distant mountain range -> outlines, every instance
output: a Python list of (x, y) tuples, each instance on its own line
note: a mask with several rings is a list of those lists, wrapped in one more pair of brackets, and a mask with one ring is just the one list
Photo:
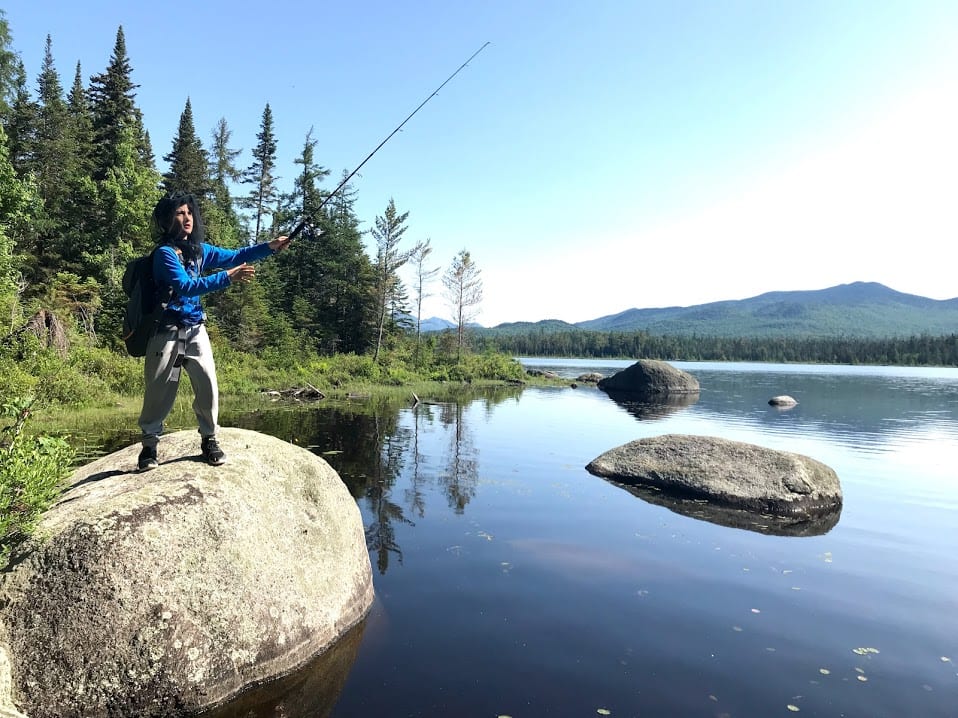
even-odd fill
[[(531, 331), (555, 332), (581, 330), (629, 332), (643, 331), (657, 335), (696, 335), (738, 337), (832, 337), (879, 338), (958, 334), (958, 299), (937, 300), (899, 292), (875, 282), (855, 282), (820, 290), (771, 292), (747, 299), (722, 301), (685, 307), (633, 309), (573, 324), (557, 320), (505, 323), (482, 331), (499, 334), (524, 333)], [(450, 321), (431, 319), (423, 321), (423, 330), (441, 330), (455, 325)]]

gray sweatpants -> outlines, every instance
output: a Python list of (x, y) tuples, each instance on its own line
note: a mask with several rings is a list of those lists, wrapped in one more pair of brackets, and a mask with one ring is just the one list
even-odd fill
[[(156, 446), (163, 431), (164, 422), (173, 407), (179, 384), (181, 369), (185, 369), (190, 379), (194, 392), (193, 409), (198, 421), (199, 434), (203, 437), (214, 436), (218, 428), (218, 388), (215, 366), (208, 334), (205, 325), (201, 324), (178, 331), (177, 327), (159, 328), (148, 344), (144, 367), (145, 389), (143, 405), (139, 420), (143, 446)], [(182, 366), (177, 366), (177, 356), (183, 352)]]

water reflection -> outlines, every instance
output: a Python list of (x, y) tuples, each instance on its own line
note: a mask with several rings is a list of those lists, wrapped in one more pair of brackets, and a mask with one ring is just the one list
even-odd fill
[(365, 625), (365, 620), (351, 629), (328, 650), (291, 675), (255, 687), (241, 694), (238, 698), (211, 711), (202, 713), (203, 718), (275, 718), (280, 715), (286, 718), (325, 718), (331, 715), (357, 657)]
[[(231, 424), (287, 439), (320, 455), (337, 471), (353, 496), (360, 501), (366, 515), (365, 539), (377, 570), (382, 576), (388, 571), (391, 561), (403, 562), (403, 550), (396, 537), (399, 526), (415, 526), (415, 519), (425, 515), (426, 493), (430, 482), (437, 483), (453, 513), (462, 514), (477, 492), (480, 462), (478, 449), (468, 421), (472, 406), (489, 414), (497, 404), (517, 398), (517, 390), (511, 388), (487, 392), (460, 402), (424, 402), (413, 406), (390, 402), (255, 411), (230, 417)], [(404, 486), (401, 496), (396, 497), (396, 486), (401, 480)], [(431, 442), (427, 452), (421, 445), (425, 435)], [(428, 460), (438, 464), (426, 466)]]
[(699, 394), (669, 394), (653, 397), (606, 390), (606, 394), (617, 404), (638, 420), (652, 420), (664, 418), (696, 403), (699, 398)]
[(841, 506), (826, 514), (807, 517), (791, 517), (762, 514), (716, 505), (704, 500), (691, 499), (671, 496), (653, 487), (630, 485), (607, 479), (606, 481), (651, 504), (664, 507), (678, 514), (726, 527), (746, 530), (768, 535), (794, 537), (824, 535), (838, 524), (841, 513)]

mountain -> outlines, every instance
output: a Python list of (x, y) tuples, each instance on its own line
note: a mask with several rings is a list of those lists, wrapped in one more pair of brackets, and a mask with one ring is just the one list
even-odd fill
[(685, 307), (633, 309), (573, 324), (552, 320), (501, 324), (487, 331), (504, 334), (537, 331), (548, 332), (582, 330), (629, 332), (643, 331), (659, 335), (696, 335), (733, 337), (768, 336), (805, 337), (834, 336), (870, 338), (958, 334), (958, 299), (936, 300), (899, 292), (875, 282), (856, 282), (820, 290), (771, 292), (747, 299), (722, 301)]
[(436, 317), (432, 317), (427, 319), (422, 319), (420, 327), (422, 332), (426, 332), (443, 331), (447, 329), (454, 329), (457, 325), (448, 320)]

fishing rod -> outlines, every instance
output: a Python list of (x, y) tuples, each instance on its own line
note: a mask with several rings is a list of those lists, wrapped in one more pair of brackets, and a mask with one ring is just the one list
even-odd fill
[(308, 213), (287, 235), (291, 240), (310, 226), (314, 217), (348, 182), (397, 132), (435, 96), (491, 42), (487, 41), (477, 50), (441, 84), (387, 136), (365, 157), (362, 162), (353, 169), (331, 193), (325, 197), (316, 209)]

